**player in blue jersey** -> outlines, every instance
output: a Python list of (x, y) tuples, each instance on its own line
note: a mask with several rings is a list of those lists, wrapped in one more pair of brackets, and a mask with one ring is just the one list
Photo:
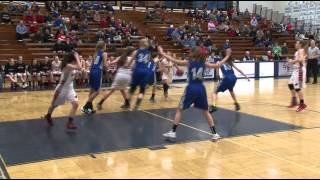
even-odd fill
[(95, 112), (94, 108), (93, 107), (93, 102), (94, 100), (99, 94), (102, 82), (103, 70), (106, 64), (107, 55), (106, 50), (106, 43), (102, 41), (99, 41), (96, 46), (96, 49), (94, 57), (95, 57), (94, 61), (92, 63), (89, 78), (89, 85), (91, 89), (88, 100), (84, 107), (82, 108), (82, 112), (86, 113), (87, 114), (91, 114)]
[(130, 64), (134, 63), (132, 81), (130, 87), (128, 99), (127, 99), (125, 104), (121, 107), (124, 109), (129, 109), (130, 107), (130, 103), (133, 95), (138, 87), (140, 88), (139, 94), (135, 105), (134, 110), (138, 110), (140, 106), (144, 96), (146, 88), (154, 74), (154, 73), (150, 67), (153, 63), (152, 59), (151, 58), (151, 52), (150, 48), (149, 41), (148, 39), (141, 39), (139, 43), (139, 49), (133, 52), (133, 53)]
[(223, 75), (223, 79), (222, 80), (212, 95), (213, 104), (210, 107), (210, 113), (217, 111), (217, 107), (216, 105), (218, 97), (218, 93), (223, 92), (227, 90), (229, 91), (232, 98), (234, 102), (236, 112), (240, 110), (240, 106), (237, 100), (236, 96), (234, 92), (234, 88), (236, 84), (237, 80), (237, 78), (235, 74), (233, 69), (235, 69), (244, 76), (250, 81), (246, 74), (243, 73), (233, 62), (232, 56), (232, 52), (231, 47), (227, 49), (223, 50), (224, 58), (221, 62), (220, 60), (221, 67), (220, 68)]
[(212, 139), (215, 140), (219, 139), (220, 137), (216, 131), (214, 124), (214, 120), (208, 110), (208, 102), (206, 89), (203, 83), (203, 81), (205, 74), (205, 68), (219, 68), (219, 63), (215, 64), (211, 64), (206, 61), (205, 54), (201, 53), (200, 47), (193, 48), (191, 52), (188, 60), (179, 60), (172, 57), (164, 53), (162, 48), (159, 46), (159, 53), (169, 60), (178, 65), (183, 66), (188, 66), (188, 85), (185, 90), (184, 94), (181, 99), (180, 104), (175, 116), (174, 124), (171, 131), (163, 135), (164, 137), (169, 138), (176, 138), (176, 130), (178, 126), (181, 121), (182, 115), (182, 111), (187, 109), (194, 105), (194, 107), (199, 109), (203, 111), (203, 114), (207, 120), (209, 125), (212, 132)]

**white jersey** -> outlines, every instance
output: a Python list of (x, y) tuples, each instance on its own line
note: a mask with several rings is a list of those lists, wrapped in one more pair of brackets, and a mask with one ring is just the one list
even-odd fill
[(164, 59), (160, 62), (162, 66), (165, 66), (164, 70), (162, 72), (162, 80), (167, 80), (171, 81), (173, 76), (172, 68), (167, 66), (172, 66), (172, 63), (166, 59)]
[[(294, 88), (297, 89), (302, 89), (306, 87), (306, 63), (305, 61), (302, 63), (297, 63), (293, 64), (293, 70), (292, 75), (289, 81), (289, 85), (290, 84), (294, 85)], [(294, 56), (294, 60), (297, 60), (302, 54), (300, 53), (304, 53), (303, 51), (305, 50), (301, 49), (296, 52)]]

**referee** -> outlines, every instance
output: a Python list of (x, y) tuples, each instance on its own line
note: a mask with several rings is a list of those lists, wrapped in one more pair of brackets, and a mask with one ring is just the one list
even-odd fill
[(310, 46), (308, 50), (308, 56), (307, 73), (307, 83), (310, 83), (310, 78), (312, 73), (314, 77), (314, 79), (313, 84), (317, 84), (318, 72), (318, 59), (320, 56), (320, 51), (318, 47), (316, 47), (315, 39), (310, 41)]

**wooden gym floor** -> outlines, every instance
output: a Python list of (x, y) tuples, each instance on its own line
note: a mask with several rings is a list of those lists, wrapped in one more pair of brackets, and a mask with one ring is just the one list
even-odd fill
[[(235, 90), (242, 107), (241, 112), (249, 116), (256, 116), (278, 122), (296, 126), (302, 128), (227, 137), (217, 142), (212, 142), (208, 140), (200, 140), (181, 143), (173, 143), (161, 148), (153, 150), (146, 147), (141, 148), (94, 154), (90, 154), (17, 165), (11, 165), (7, 167), (8, 172), (12, 178), (320, 178), (320, 155), (319, 151), (320, 145), (318, 136), (320, 132), (320, 123), (319, 118), (320, 110), (320, 98), (319, 85), (309, 85), (305, 91), (306, 95), (306, 101), (309, 106), (308, 110), (298, 113), (285, 107), (289, 101), (289, 97), (286, 80), (261, 79), (261, 80), (248, 82), (240, 79)], [(0, 117), (1, 125), (34, 119), (39, 119), (46, 111), (52, 97), (53, 91), (44, 91), (40, 92), (0, 93)], [(175, 88), (170, 91), (170, 101), (164, 101), (159, 91), (156, 105), (145, 101), (142, 109), (146, 112), (153, 112), (151, 116), (156, 116), (170, 124), (171, 116), (158, 115), (155, 110), (173, 108), (177, 106), (185, 84), (175, 84)], [(119, 107), (122, 100), (118, 93), (105, 103), (104, 110), (97, 115), (117, 113), (123, 114)], [(220, 94), (219, 106), (228, 110), (233, 110), (233, 105), (228, 93)], [(56, 117), (63, 117), (69, 112), (69, 104), (58, 109), (54, 115)], [(198, 127), (184, 125), (184, 127), (191, 129), (199, 134), (206, 134), (207, 132)], [(82, 105), (88, 92), (79, 92), (79, 97)], [(212, 91), (214, 82), (206, 83), (208, 92)], [(180, 127), (178, 131), (178, 136), (187, 136)], [(17, 148), (24, 149), (23, 145), (15, 144)], [(0, 136), (5, 136), (6, 131), (0, 131)], [(224, 121), (223, 117), (219, 116), (219, 123)], [(166, 129), (170, 130), (170, 125), (166, 125)], [(0, 151), (6, 148), (0, 146)], [(63, 126), (54, 128), (63, 129)], [(150, 96), (149, 91), (146, 98)], [(31, 132), (35, 129), (29, 128)]]

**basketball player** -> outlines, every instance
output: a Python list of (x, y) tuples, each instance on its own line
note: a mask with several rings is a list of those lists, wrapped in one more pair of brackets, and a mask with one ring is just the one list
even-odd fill
[[(289, 63), (293, 65), (293, 70), (292, 75), (289, 81), (289, 85), (288, 85), (291, 92), (292, 98), (291, 105), (290, 103), (289, 108), (293, 108), (299, 105), (298, 109), (295, 111), (300, 112), (307, 108), (307, 106), (304, 101), (304, 96), (302, 91), (306, 86), (306, 61), (308, 49), (308, 45), (307, 41), (297, 41), (295, 45), (295, 47), (297, 50), (294, 56), (294, 60), (290, 59)], [(298, 104), (297, 100), (297, 96), (298, 95), (300, 100), (300, 104)]]
[(76, 71), (76, 70), (80, 70), (82, 69), (81, 64), (78, 53), (77, 52), (73, 52), (66, 55), (65, 56), (61, 66), (62, 68), (62, 73), (60, 81), (57, 87), (56, 88), (54, 96), (51, 104), (45, 117), (49, 126), (53, 126), (54, 124), (53, 123), (52, 114), (57, 107), (64, 104), (65, 102), (69, 102), (72, 104), (72, 108), (69, 115), (68, 122), (66, 125), (67, 130), (68, 129), (75, 129), (77, 128), (74, 124), (73, 122), (75, 114), (79, 105), (78, 102), (78, 98), (76, 92), (75, 92), (73, 83)]
[(150, 76), (150, 79), (149, 86), (153, 87), (152, 88), (152, 94), (149, 100), (152, 103), (156, 103), (156, 99), (155, 99), (157, 87), (157, 76), (158, 76), (157, 72), (161, 72), (159, 70), (159, 64), (160, 60), (157, 52), (152, 52), (151, 55), (151, 62), (149, 66), (148, 66), (151, 71), (153, 71), (153, 76)]
[(147, 86), (150, 81), (150, 77), (153, 77), (154, 72), (148, 67), (152, 64), (151, 57), (151, 51), (150, 49), (149, 40), (145, 38), (146, 39), (141, 39), (139, 43), (139, 49), (133, 52), (132, 57), (129, 64), (131, 65), (135, 63), (133, 70), (132, 82), (131, 82), (128, 99), (126, 101), (127, 103), (122, 107), (125, 109), (129, 109), (131, 100), (138, 86), (140, 89), (139, 94), (135, 105), (134, 110), (138, 110), (140, 106), (144, 96), (145, 92)]
[(107, 55), (106, 50), (106, 46), (105, 42), (101, 41), (99, 41), (96, 46), (96, 51), (94, 56), (95, 58), (91, 66), (89, 78), (89, 85), (91, 89), (88, 100), (84, 107), (83, 106), (82, 111), (86, 114), (91, 114), (95, 113), (93, 106), (93, 102), (94, 100), (98, 95), (99, 94), (102, 82), (102, 78), (104, 66), (106, 66)]
[(218, 95), (220, 92), (224, 92), (228, 90), (234, 102), (236, 112), (240, 110), (240, 105), (237, 100), (236, 96), (234, 92), (234, 88), (236, 84), (237, 80), (237, 78), (234, 72), (234, 68), (235, 69), (244, 76), (250, 81), (246, 74), (245, 74), (235, 65), (231, 56), (232, 52), (231, 47), (227, 49), (223, 50), (222, 54), (224, 54), (224, 59), (220, 62), (221, 68), (220, 68), (223, 75), (223, 79), (222, 80), (212, 95), (212, 99), (213, 103), (210, 107), (210, 113), (217, 111), (216, 102), (217, 104)]
[[(168, 99), (168, 95), (169, 87), (170, 89), (169, 83), (171, 83), (171, 77), (173, 65), (172, 62), (169, 61), (165, 58), (163, 58), (160, 62), (160, 67), (159, 69), (162, 73), (162, 80), (164, 95), (166, 101)], [(170, 52), (166, 53), (170, 56), (172, 56), (172, 53)]]
[(125, 104), (129, 104), (128, 100), (128, 96), (126, 90), (127, 88), (130, 84), (132, 76), (132, 72), (131, 68), (129, 64), (130, 55), (134, 52), (134, 48), (130, 47), (128, 47), (124, 53), (113, 62), (110, 63), (114, 64), (118, 64), (116, 66), (118, 70), (117, 71), (111, 89), (106, 94), (100, 101), (97, 105), (97, 109), (101, 110), (103, 104), (115, 91), (119, 90), (121, 93), (125, 101), (126, 101)]
[(187, 109), (194, 105), (194, 107), (199, 109), (203, 111), (203, 114), (207, 120), (209, 125), (212, 132), (212, 139), (215, 140), (219, 139), (220, 137), (215, 129), (213, 117), (211, 115), (208, 110), (208, 103), (206, 89), (203, 83), (203, 81), (205, 74), (205, 68), (218, 68), (220, 64), (210, 64), (206, 62), (206, 58), (199, 47), (196, 47), (192, 49), (190, 54), (189, 61), (185, 60), (179, 60), (172, 57), (164, 53), (162, 48), (159, 46), (159, 53), (169, 60), (178, 65), (183, 66), (188, 66), (188, 85), (185, 90), (185, 92), (181, 99), (180, 104), (175, 116), (174, 124), (171, 131), (163, 135), (164, 137), (169, 138), (176, 138), (176, 131), (178, 126), (181, 121), (182, 115), (182, 111)]

